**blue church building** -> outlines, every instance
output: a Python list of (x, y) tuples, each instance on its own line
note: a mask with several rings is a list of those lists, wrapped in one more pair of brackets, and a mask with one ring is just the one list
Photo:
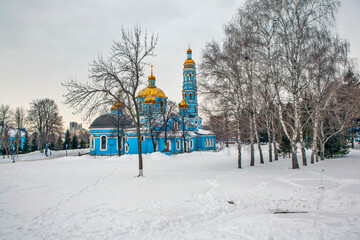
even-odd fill
[[(189, 46), (187, 53), (187, 58), (184, 63), (183, 74), (182, 101), (178, 106), (178, 113), (167, 116), (167, 121), (163, 121), (167, 110), (167, 97), (161, 89), (156, 86), (156, 79), (151, 68), (151, 74), (148, 78), (148, 86), (140, 91), (137, 96), (137, 102), (142, 125), (141, 129), (142, 153), (149, 153), (160, 151), (168, 154), (206, 150), (214, 150), (216, 142), (215, 133), (202, 129), (202, 119), (198, 114), (198, 99), (196, 79), (196, 65), (192, 57), (192, 51)], [(90, 154), (95, 155), (105, 155), (126, 154), (138, 154), (138, 148), (136, 129), (130, 118), (123, 113), (123, 107), (121, 103), (116, 103), (111, 108), (111, 112), (100, 116), (94, 120), (90, 126)]]

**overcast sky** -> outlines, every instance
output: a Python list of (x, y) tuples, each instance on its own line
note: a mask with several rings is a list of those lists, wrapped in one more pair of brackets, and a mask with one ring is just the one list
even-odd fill
[[(81, 115), (72, 115), (73, 110), (62, 104), (65, 90), (60, 84), (71, 77), (81, 81), (87, 81), (89, 65), (99, 54), (107, 56), (113, 40), (118, 40), (122, 26), (131, 28), (135, 24), (140, 24), (149, 31), (159, 34), (159, 41), (156, 51), (157, 57), (148, 60), (154, 65), (154, 74), (156, 78), (156, 85), (162, 89), (169, 98), (178, 102), (181, 100), (182, 75), (183, 62), (186, 58), (186, 52), (189, 42), (193, 51), (193, 59), (198, 63), (201, 59), (201, 53), (207, 41), (223, 39), (223, 25), (230, 20), (236, 11), (242, 4), (243, 0), (186, 0), (180, 1), (158, 0), (107, 0), (97, 1), (93, 0), (79, 1), (64, 0), (60, 1), (22, 0), (0, 0), (0, 104), (9, 104), (13, 107), (22, 106), (29, 110), (29, 104), (33, 99), (50, 98), (55, 100), (64, 119), (65, 129), (70, 121), (82, 122), (86, 127), (90, 124), (83, 121)], [(348, 40), (351, 46), (351, 57), (360, 58), (360, 0), (343, 0), (337, 19), (337, 29), (341, 37)]]

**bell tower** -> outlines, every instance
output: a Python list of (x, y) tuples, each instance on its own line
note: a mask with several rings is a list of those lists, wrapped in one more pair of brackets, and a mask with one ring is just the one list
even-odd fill
[(184, 63), (183, 74), (183, 96), (184, 100), (188, 103), (188, 112), (189, 120), (194, 124), (201, 128), (201, 119), (198, 115), (197, 89), (196, 78), (196, 65), (193, 59), (192, 58), (192, 51), (189, 43), (189, 47), (187, 51), (187, 58)]

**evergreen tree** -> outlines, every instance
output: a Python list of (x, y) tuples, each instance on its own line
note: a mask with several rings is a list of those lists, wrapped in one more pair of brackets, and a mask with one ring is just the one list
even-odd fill
[(78, 149), (78, 145), (79, 145), (77, 136), (75, 135), (77, 134), (73, 135), (71, 142), (71, 149)]
[(80, 148), (82, 149), (86, 148), (86, 141), (83, 139), (81, 139), (80, 144)]
[(281, 140), (279, 144), (279, 150), (285, 158), (286, 155), (291, 153), (291, 143), (287, 136), (284, 134), (283, 133)]
[(63, 146), (63, 142), (61, 136), (62, 135), (59, 135), (56, 143), (55, 148), (56, 150), (60, 150), (64, 149)]
[(32, 135), (31, 145), (30, 148), (32, 152), (38, 150), (38, 133), (36, 132), (35, 131)]
[(22, 146), (22, 153), (28, 153), (30, 150), (30, 146), (28, 132), (25, 132), (25, 138), (24, 142)]
[(70, 149), (71, 139), (69, 130), (66, 130), (65, 137), (64, 146), (63, 144), (63, 149), (66, 149), (66, 145), (68, 146), (67, 148)]
[(325, 144), (325, 151), (324, 151), (326, 159), (327, 158), (337, 156), (342, 156), (347, 155), (350, 151), (349, 152), (349, 147), (346, 140), (345, 136), (340, 134), (339, 134), (332, 136)]

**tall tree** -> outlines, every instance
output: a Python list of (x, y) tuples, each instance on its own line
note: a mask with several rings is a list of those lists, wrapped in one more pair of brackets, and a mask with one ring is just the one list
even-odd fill
[(63, 147), (63, 149), (70, 149), (71, 147), (71, 141), (70, 132), (68, 128), (65, 133), (65, 137)]
[(12, 112), (10, 107), (11, 106), (2, 104), (0, 107), (0, 141), (1, 147), (6, 154), (7, 155), (9, 156), (11, 154), (10, 131), (10, 129)]
[(76, 134), (74, 134), (71, 140), (71, 147), (69, 148), (74, 149), (78, 149), (79, 145), (78, 139)]
[(58, 107), (54, 100), (46, 98), (42, 99), (34, 100), (30, 105), (30, 109), (28, 115), (28, 122), (33, 131), (38, 132), (39, 136), (39, 146), (42, 151), (46, 144), (50, 143), (50, 136), (53, 134), (57, 134), (61, 132), (62, 128), (62, 118), (59, 113)]
[(24, 124), (26, 116), (26, 114), (25, 109), (21, 107), (17, 107), (13, 116), (16, 129), (15, 144), (16, 142), (15, 149), (17, 155), (18, 155), (21, 148), (22, 142), (22, 129), (24, 128)]
[(170, 124), (171, 120), (176, 116), (178, 109), (176, 104), (174, 101), (168, 100), (166, 104), (165, 109), (164, 111), (160, 112), (162, 120), (162, 124), (161, 124), (160, 128), (164, 133), (165, 141), (165, 145), (167, 150), (169, 149), (168, 142), (168, 131), (170, 131), (172, 127)]
[(37, 150), (38, 150), (38, 134), (39, 133), (35, 132), (31, 135), (31, 144), (30, 148), (31, 152), (33, 152)]
[[(154, 56), (154, 50), (157, 44), (158, 39), (153, 33), (149, 36), (145, 31), (144, 35), (140, 26), (135, 26), (133, 30), (127, 30), (122, 28), (120, 41), (114, 42), (110, 53), (110, 57), (105, 59), (101, 56), (91, 64), (90, 75), (91, 81), (86, 84), (71, 80), (62, 84), (67, 88), (68, 92), (65, 96), (65, 103), (75, 108), (79, 112), (85, 111), (86, 118), (90, 118), (102, 108), (106, 105), (116, 102), (120, 102), (124, 104), (125, 110), (131, 117), (136, 126), (139, 166), (139, 177), (143, 175), (143, 166), (141, 142), (141, 123), (139, 114), (139, 110), (136, 99), (138, 89), (144, 82), (144, 69), (148, 57)], [(117, 93), (120, 89), (122, 100)]]
[(64, 149), (63, 146), (63, 141), (61, 135), (62, 134), (59, 134), (56, 142), (55, 147), (56, 150), (60, 150)]

